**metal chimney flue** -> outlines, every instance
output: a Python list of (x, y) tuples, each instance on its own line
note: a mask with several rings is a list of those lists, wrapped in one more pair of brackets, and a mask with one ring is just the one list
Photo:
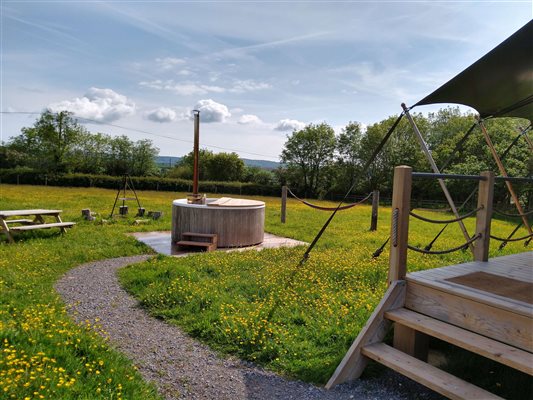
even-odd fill
[(193, 110), (194, 120), (194, 137), (193, 160), (193, 192), (188, 197), (189, 203), (204, 203), (203, 196), (199, 194), (199, 139), (200, 117), (200, 110)]

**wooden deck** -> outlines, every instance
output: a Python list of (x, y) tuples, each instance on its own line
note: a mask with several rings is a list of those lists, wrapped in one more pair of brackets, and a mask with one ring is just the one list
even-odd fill
[[(408, 284), (418, 284), (434, 288), (466, 298), (484, 303), (532, 317), (533, 313), (533, 307), (531, 303), (496, 294), (492, 291), (476, 289), (475, 287), (463, 285), (450, 280), (476, 272), (482, 272), (499, 277), (504, 278), (504, 282), (510, 279), (530, 285), (533, 296), (533, 252), (528, 252), (493, 258), (485, 262), (476, 261), (455, 265), (410, 273), (406, 277)], [(499, 282), (495, 276), (495, 286)]]
[[(429, 339), (434, 337), (517, 370), (533, 376), (533, 251), (489, 259), (490, 227), (493, 198), (494, 173), (484, 171), (479, 178), (478, 207), (476, 218), (476, 239), (472, 244), (475, 261), (407, 274), (408, 229), (410, 213), (410, 195), (412, 174), (410, 167), (400, 166), (395, 168), (391, 228), (391, 243), (389, 259), (389, 288), (325, 387), (330, 388), (340, 383), (357, 379), (361, 374), (370, 358), (407, 376), (452, 399), (497, 398), (494, 394), (486, 391), (427, 363)], [(393, 347), (383, 342), (391, 326), (394, 330)]]

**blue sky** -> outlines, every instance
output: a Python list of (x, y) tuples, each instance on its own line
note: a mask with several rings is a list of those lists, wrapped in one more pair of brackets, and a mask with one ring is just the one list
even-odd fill
[[(532, 1), (497, 2), (475, 1), (352, 1), (335, 2), (315, 1), (270, 2), (254, 1), (117, 1), (103, 2), (81, 1), (1, 1), (2, 52), (1, 110), (11, 112), (69, 109), (80, 117), (95, 121), (86, 125), (89, 130), (112, 134), (125, 134), (133, 140), (152, 139), (162, 155), (182, 155), (190, 151), (193, 129), (189, 111), (195, 108), (201, 109), (201, 145), (215, 151), (235, 150), (243, 157), (276, 160), (288, 133), (309, 123), (326, 122), (339, 131), (351, 120), (367, 125), (400, 112), (400, 103), (413, 104), (468, 66), (528, 22), (532, 16)], [(17, 134), (22, 126), (31, 126), (37, 115), (1, 114), (1, 141)], [(434, 111), (435, 107), (419, 107), (420, 112)]]

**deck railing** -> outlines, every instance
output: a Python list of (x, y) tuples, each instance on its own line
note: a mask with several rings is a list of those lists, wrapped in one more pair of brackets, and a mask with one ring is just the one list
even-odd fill
[[(390, 284), (395, 281), (405, 279), (407, 268), (407, 254), (409, 246), (408, 241), (411, 191), (413, 178), (426, 179), (463, 179), (479, 181), (478, 198), (476, 213), (476, 231), (470, 241), (459, 247), (471, 246), (475, 261), (487, 261), (489, 252), (491, 222), (495, 175), (490, 171), (483, 172), (479, 175), (460, 175), (413, 172), (410, 166), (397, 166), (394, 173), (392, 205), (391, 237), (388, 280)], [(505, 177), (506, 180), (517, 179)]]

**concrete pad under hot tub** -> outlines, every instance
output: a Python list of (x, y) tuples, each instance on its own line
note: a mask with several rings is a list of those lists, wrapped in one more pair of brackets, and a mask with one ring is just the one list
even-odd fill
[[(172, 244), (171, 235), (171, 231), (158, 231), (154, 232), (138, 232), (130, 234), (138, 240), (146, 244), (160, 254), (178, 256), (182, 256), (194, 253), (191, 251), (178, 250), (177, 246)], [(230, 251), (259, 250), (266, 248), (293, 247), (303, 245), (307, 245), (308, 243), (288, 238), (282, 237), (267, 233), (264, 233), (264, 239), (262, 243), (254, 246), (235, 248), (220, 248), (216, 251)]]

